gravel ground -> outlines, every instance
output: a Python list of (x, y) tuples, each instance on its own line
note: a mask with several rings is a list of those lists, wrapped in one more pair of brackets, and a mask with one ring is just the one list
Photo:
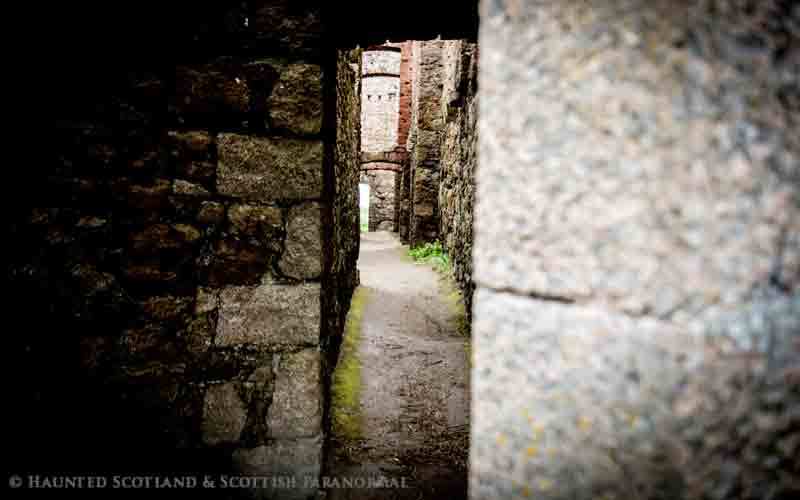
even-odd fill
[(371, 478), (404, 479), (406, 488), (330, 488), (328, 498), (342, 499), (349, 498), (466, 498), (469, 414), (469, 364), (465, 338), (459, 334), (457, 313), (446, 298), (447, 288), (442, 277), (427, 265), (417, 264), (406, 256), (406, 249), (391, 232), (362, 233), (359, 267), (362, 286), (368, 289), (361, 328), (361, 341), (357, 351), (361, 367), (361, 426), (359, 438), (334, 435), (332, 453), (326, 476), (333, 478)]

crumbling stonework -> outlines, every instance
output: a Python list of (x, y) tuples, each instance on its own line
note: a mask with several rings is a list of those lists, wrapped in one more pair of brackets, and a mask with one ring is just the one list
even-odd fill
[(408, 140), (408, 136), (411, 123), (412, 87), (413, 76), (412, 74), (414, 66), (412, 61), (414, 45), (412, 41), (407, 41), (400, 44), (401, 52), (401, 59), (399, 72), (400, 84), (398, 132), (397, 143), (405, 149)]
[(463, 41), (446, 41), (443, 50), (443, 88), (441, 105), (445, 123), (441, 149), (441, 171), (438, 198), (440, 224), (439, 231), (443, 246), (450, 259), (454, 279), (461, 289), (468, 321), (471, 316), (474, 285), (472, 280), (473, 220), (475, 193), (475, 171), (477, 164), (477, 67), (477, 45)]
[(438, 194), (440, 151), (444, 121), (441, 112), (442, 83), (443, 79), (442, 55), (443, 41), (414, 42), (415, 63), (412, 84), (412, 121), (408, 148), (409, 154), (410, 200), (409, 244), (414, 247), (426, 242), (434, 241), (438, 236)]
[[(369, 184), (370, 188), (369, 231), (395, 231), (395, 219), (396, 201), (395, 197), (397, 172), (390, 165), (380, 164), (362, 164), (361, 182)], [(366, 166), (374, 167), (367, 170)]]
[(369, 152), (380, 152), (392, 150), (397, 144), (400, 97), (400, 50), (393, 47), (383, 47), (378, 50), (371, 50), (363, 52), (362, 79), (362, 103), (361, 112), (362, 134), (361, 143), (362, 151)]
[[(26, 421), (18, 423), (29, 443), (11, 443), (14, 450), (38, 450), (59, 442), (49, 459), (87, 471), (168, 471), (276, 473), (272, 466), (279, 463), (282, 472), (320, 474), (326, 427), (327, 387), (357, 275), (355, 263), (358, 254), (359, 98), (360, 51), (323, 51), (319, 8), (281, 0), (251, 2), (244, 13), (237, 7), (216, 7), (211, 18), (233, 23), (216, 30), (202, 24), (174, 31), (197, 43), (194, 50), (148, 67), (125, 67), (94, 88), (57, 107), (56, 163), (14, 223), (18, 248), (9, 265), (21, 310), (29, 310), (31, 335), (23, 336), (11, 350), (20, 353), (21, 373), (40, 373), (26, 378), (27, 393), (16, 400)], [(19, 452), (19, 465), (42, 459)], [(283, 493), (304, 499), (314, 488)], [(212, 51), (199, 42), (216, 35)], [(56, 413), (65, 428), (47, 422)], [(220, 48), (242, 56), (218, 56)], [(245, 55), (257, 44), (259, 57)]]
[(417, 69), (417, 58), (419, 51), (418, 43), (411, 41), (404, 44), (401, 50), (401, 90), (400, 127), (399, 138), (404, 139), (399, 145), (407, 152), (401, 173), (398, 177), (397, 200), (397, 221), (396, 225), (401, 241), (408, 242), (411, 213), (411, 178), (410, 155), (415, 139), (415, 128), (413, 124), (416, 118), (416, 105), (418, 101), (414, 99), (414, 82)]
[[(798, 6), (788, 1), (685, 0), (658, 2), (634, 0), (534, 2), (482, 0), (479, 141), (475, 226), (475, 283), (470, 493), (476, 499), (502, 498), (779, 499), (797, 496), (800, 242), (798, 190)], [(348, 3), (295, 0), (249, 0), (234, 2), (91, 5), (76, 3), (47, 6), (58, 23), (46, 68), (60, 80), (47, 91), (56, 119), (53, 162), (41, 168), (12, 168), (7, 272), (6, 360), (11, 375), (7, 451), (18, 471), (155, 472), (319, 475), (325, 442), (327, 381), (356, 277), (360, 54), (332, 50), (406, 39), (458, 38), (476, 26), (463, 2), (443, 16), (429, 15), (434, 4), (411, 2), (384, 20), (391, 29), (326, 20), (320, 7)], [(401, 208), (412, 222), (414, 169), (403, 169)], [(408, 151), (422, 143), (414, 104)], [(282, 490), (282, 497), (310, 497), (317, 492)], [(123, 5), (126, 23), (108, 23)], [(91, 8), (103, 23), (80, 19)], [(98, 42), (113, 56), (98, 58)]]
[(797, 493), (799, 331), (800, 205), (797, 86), (800, 69), (798, 9), (782, 2), (700, 1), (670, 2), (482, 2), (478, 188), (475, 227), (475, 366), (470, 495), (475, 499), (541, 498), (746, 499), (788, 498)]

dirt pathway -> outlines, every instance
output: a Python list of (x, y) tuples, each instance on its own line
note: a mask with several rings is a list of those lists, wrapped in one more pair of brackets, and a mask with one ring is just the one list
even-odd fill
[(396, 479), (405, 478), (405, 488), (331, 488), (328, 498), (338, 499), (407, 498), (466, 498), (466, 464), (468, 452), (469, 376), (467, 339), (457, 331), (458, 312), (448, 295), (452, 289), (429, 265), (415, 263), (406, 256), (407, 247), (402, 246), (392, 232), (362, 233), (359, 267), (364, 302), (358, 342), (352, 350), (360, 368), (360, 383), (358, 391), (359, 428), (351, 432), (338, 432), (334, 426), (333, 446), (327, 476), (341, 478), (387, 479), (390, 486), (397, 486)]

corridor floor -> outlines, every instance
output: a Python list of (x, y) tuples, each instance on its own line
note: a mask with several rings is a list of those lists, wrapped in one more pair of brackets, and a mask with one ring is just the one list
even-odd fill
[(393, 232), (362, 233), (359, 262), (363, 311), (359, 340), (354, 350), (360, 370), (360, 387), (358, 393), (359, 426), (356, 432), (343, 435), (334, 430), (327, 477), (343, 479), (363, 478), (377, 485), (384, 478), (389, 488), (343, 488), (344, 481), (329, 489), (329, 499), (373, 499), (466, 498), (466, 466), (468, 451), (469, 389), (468, 338), (458, 331), (458, 310), (454, 306), (451, 286), (429, 265), (416, 263), (407, 254), (407, 247), (401, 244)]

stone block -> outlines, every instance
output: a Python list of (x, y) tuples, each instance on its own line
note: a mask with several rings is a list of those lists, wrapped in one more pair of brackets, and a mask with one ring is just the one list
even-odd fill
[(316, 284), (290, 285), (263, 284), (255, 287), (230, 287), (223, 289), (220, 295), (220, 315), (216, 345), (221, 346), (248, 344), (273, 346), (278, 345), (315, 345), (319, 342), (321, 309), (320, 302), (320, 286)]
[(252, 31), (262, 41), (281, 45), (297, 53), (320, 51), (322, 42), (323, 28), (321, 17), (321, 8), (318, 2), (303, 0), (258, 0), (253, 4), (254, 15), (251, 21)]
[(129, 248), (132, 254), (139, 255), (153, 255), (163, 251), (176, 250), (183, 250), (189, 248), (201, 239), (202, 233), (193, 226), (186, 224), (177, 224), (173, 225), (163, 224), (156, 224), (150, 226), (139, 232), (133, 233), (130, 237)]
[(320, 66), (309, 64), (289, 64), (283, 68), (268, 100), (268, 107), (272, 126), (302, 135), (312, 135), (317, 134), (321, 131), (323, 106), (322, 99), (322, 72)]
[(222, 203), (207, 201), (202, 203), (197, 215), (197, 221), (202, 224), (213, 225), (219, 224), (224, 220), (225, 214), (225, 207)]
[(315, 496), (317, 492), (313, 484), (320, 477), (322, 456), (322, 436), (312, 438), (275, 440), (266, 445), (248, 449), (244, 448), (233, 451), (233, 469), (236, 475), (243, 475), (265, 477), (281, 477), (287, 480), (286, 484), (262, 485), (241, 492), (253, 499), (268, 499), (279, 498), (287, 500), (306, 500)]
[(232, 229), (238, 233), (262, 239), (275, 233), (283, 229), (283, 225), (282, 214), (280, 208), (269, 206), (263, 206), (243, 204), (235, 204), (230, 207), (228, 211), (228, 217)]
[(214, 242), (213, 253), (210, 257), (201, 257), (201, 281), (205, 284), (215, 287), (220, 287), (226, 285), (245, 285), (258, 283), (269, 270), (269, 264), (270, 252), (268, 248), (259, 243), (246, 239), (230, 236)]
[(202, 432), (204, 444), (213, 445), (234, 442), (239, 440), (247, 418), (247, 409), (239, 395), (238, 386), (234, 383), (230, 382), (210, 386), (207, 390), (203, 405)]
[(216, 170), (216, 166), (213, 160), (215, 146), (213, 136), (204, 131), (188, 131), (184, 132), (170, 131), (168, 135), (170, 151), (170, 158), (178, 176), (196, 182), (206, 182), (212, 180)]
[(267, 414), (267, 428), (270, 437), (287, 438), (309, 437), (321, 433), (322, 397), (320, 350), (313, 348), (294, 353), (280, 354), (279, 361), (275, 376), (275, 388), (273, 394), (273, 400)]
[(170, 99), (170, 108), (172, 112), (182, 117), (221, 114), (236, 114), (246, 116), (250, 106), (250, 92), (242, 71), (217, 65), (193, 66), (178, 66), (175, 71), (175, 87), (174, 92)]
[(191, 297), (162, 296), (157, 297), (151, 297), (141, 304), (142, 313), (152, 320), (162, 322), (175, 322), (185, 318), (191, 309)]
[(281, 272), (286, 276), (297, 279), (314, 279), (320, 277), (322, 270), (322, 232), (321, 209), (320, 205), (314, 201), (292, 207), (289, 211), (285, 249), (278, 265)]
[(209, 197), (211, 193), (201, 185), (189, 182), (182, 179), (176, 179), (173, 184), (173, 194), (191, 197)]
[[(656, 487), (652, 471), (672, 472), (661, 461), (673, 436), (670, 430), (675, 420), (671, 401), (678, 391), (693, 353), (702, 353), (701, 345), (668, 323), (646, 318), (636, 319), (610, 312), (601, 307), (561, 304), (478, 289), (475, 300), (473, 353), (477, 376), (473, 377), (473, 400), (477, 402), (471, 416), (471, 486), (473, 498), (522, 498), (522, 484), (539, 498), (556, 499), (601, 497), (605, 494), (619, 498), (630, 485), (624, 471)], [(646, 496), (646, 498), (684, 498), (680, 495)], [(669, 488), (680, 488), (678, 481)]]
[(155, 179), (151, 185), (129, 184), (122, 181), (112, 185), (112, 189), (125, 205), (138, 214), (143, 214), (152, 219), (152, 214), (157, 214), (167, 206), (168, 202), (168, 196), (171, 192), (171, 181), (164, 179)]
[(219, 161), (219, 170), (217, 178), (217, 189), (221, 194), (256, 201), (293, 200), (322, 197), (322, 164), (323, 150), (321, 141), (255, 137), (225, 133), (218, 137)]

